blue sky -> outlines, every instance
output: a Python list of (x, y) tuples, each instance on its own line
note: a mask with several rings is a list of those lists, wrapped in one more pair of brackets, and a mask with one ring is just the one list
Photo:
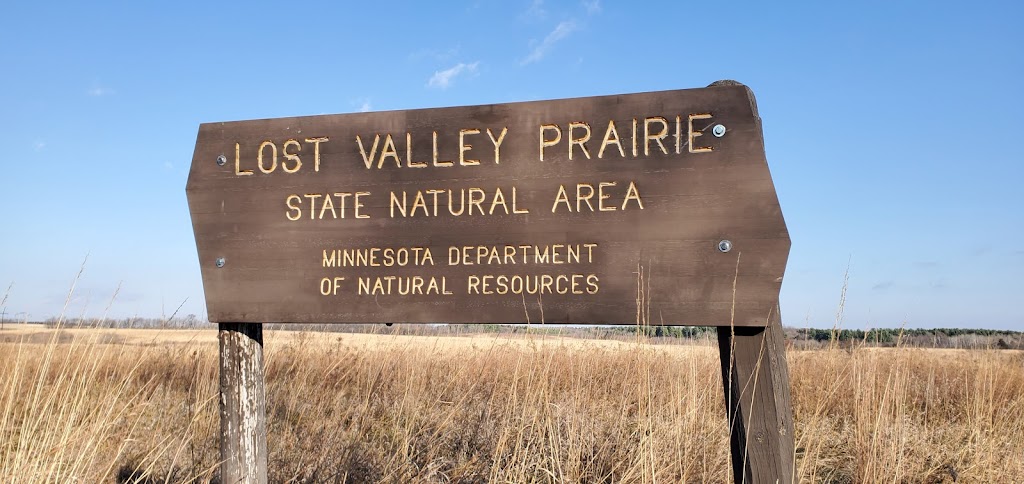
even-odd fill
[(13, 282), (2, 311), (39, 320), (60, 313), (71, 282), (88, 253), (88, 261), (67, 313), (100, 316), (121, 284), (109, 315), (159, 317), (184, 304), (180, 313), (205, 314), (201, 281), (184, 189), (198, 126), (201, 122), (522, 101), (700, 87), (719, 79), (737, 79), (754, 89), (763, 121), (767, 155), (793, 243), (781, 300), (785, 325), (832, 326), (846, 270), (850, 274), (843, 327), (975, 327), (1024, 329), (1024, 189), (1024, 155), (1019, 147), (1024, 125), (1024, 9), (1019, 2), (810, 2), (806, 3), (668, 2), (662, 5), (592, 0), (581, 2), (356, 3), (223, 4), (180, 1), (165, 9), (148, 2), (98, 4), (22, 2), (1, 7), (6, 22), (0, 33), (0, 194), (0, 295)]

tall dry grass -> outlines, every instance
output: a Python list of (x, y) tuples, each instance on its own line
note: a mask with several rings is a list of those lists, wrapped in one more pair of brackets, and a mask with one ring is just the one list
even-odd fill
[[(181, 449), (195, 444), (190, 440), (197, 426), (208, 425), (211, 431), (217, 427), (216, 415), (202, 409), (211, 399), (217, 389), (211, 383), (217, 369), (205, 363), (198, 372), (188, 365), (181, 349), (172, 351), (113, 343), (100, 336), (71, 337), (61, 332), (53, 332), (51, 339), (43, 343), (0, 343), (0, 389), (0, 482), (91, 482), (108, 481), (125, 467), (142, 470), (139, 475), (161, 472), (177, 483), (183, 475), (194, 473), (191, 463), (182, 462)], [(195, 421), (180, 418), (179, 409), (189, 406), (195, 408)], [(215, 353), (207, 351), (205, 357), (216, 357)]]
[[(268, 444), (272, 482), (728, 482), (731, 470), (717, 350), (711, 343), (683, 345), (570, 341), (546, 336), (532, 339), (292, 334), (267, 334)], [(179, 337), (129, 338), (132, 332), (65, 330), (12, 338), (0, 346), (0, 482), (205, 482), (217, 477), (216, 345), (212, 330), (192, 339)], [(789, 352), (796, 429), (798, 478), (808, 482), (1016, 482), (1024, 473), (1024, 357), (1020, 352), (906, 349), (835, 349)]]

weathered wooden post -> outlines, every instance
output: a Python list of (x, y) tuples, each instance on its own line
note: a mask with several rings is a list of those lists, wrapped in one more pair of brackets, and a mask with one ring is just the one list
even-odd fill
[(734, 479), (738, 483), (790, 483), (794, 481), (794, 435), (787, 363), (785, 359), (785, 337), (778, 317), (772, 317), (768, 327), (718, 327), (718, 339), (730, 434), (730, 442)]
[(268, 479), (266, 431), (266, 414), (262, 325), (257, 323), (220, 323), (218, 336), (220, 360), (219, 373), (220, 398), (219, 403), (220, 427), (221, 483), (266, 483)]
[(489, 323), (718, 325), (736, 482), (790, 482), (793, 477), (792, 422), (777, 300), (791, 244), (765, 157), (761, 124), (752, 92), (739, 83), (723, 81), (706, 88), (506, 104), (213, 123), (200, 125), (187, 190), (210, 321), (221, 324), (222, 450), (225, 481), (267, 479), (260, 323)]

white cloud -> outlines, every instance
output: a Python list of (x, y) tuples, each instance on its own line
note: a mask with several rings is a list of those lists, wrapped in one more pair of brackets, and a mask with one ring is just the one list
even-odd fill
[(552, 32), (547, 35), (531, 52), (520, 64), (524, 65), (541, 60), (544, 57), (554, 44), (563, 39), (577, 29), (575, 21), (571, 20), (559, 23)]
[(373, 108), (372, 103), (370, 98), (366, 97), (358, 97), (349, 100), (350, 106), (358, 112), (370, 112)]
[(476, 74), (479, 61), (470, 64), (462, 63), (461, 62), (450, 68), (442, 71), (435, 72), (428, 82), (427, 86), (436, 88), (445, 89), (451, 85), (455, 77), (464, 74)]
[(96, 86), (88, 90), (87, 94), (94, 97), (98, 97), (112, 95), (116, 92), (113, 89), (105, 87)]
[(585, 8), (588, 15), (592, 15), (600, 13), (602, 9), (600, 2), (600, 0), (583, 0), (582, 3)]
[(348, 102), (351, 110), (364, 113), (373, 110), (371, 98), (367, 97), (355, 97), (349, 99)]
[(547, 12), (543, 5), (544, 1), (542, 0), (533, 0), (533, 1), (525, 13), (525, 16), (530, 19), (541, 20), (545, 19), (547, 16)]

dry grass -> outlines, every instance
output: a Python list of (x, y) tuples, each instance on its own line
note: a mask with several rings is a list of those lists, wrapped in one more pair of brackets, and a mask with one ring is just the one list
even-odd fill
[[(656, 345), (554, 338), (442, 337), (269, 332), (267, 338), (268, 439), (272, 482), (728, 482), (731, 472), (717, 349), (710, 345)], [(0, 482), (207, 481), (216, 477), (217, 429), (216, 331), (76, 330), (21, 329), (0, 332)], [(863, 348), (789, 352), (797, 438), (797, 476), (807, 482), (1014, 482), (1024, 473), (1024, 356), (1021, 352)]]

